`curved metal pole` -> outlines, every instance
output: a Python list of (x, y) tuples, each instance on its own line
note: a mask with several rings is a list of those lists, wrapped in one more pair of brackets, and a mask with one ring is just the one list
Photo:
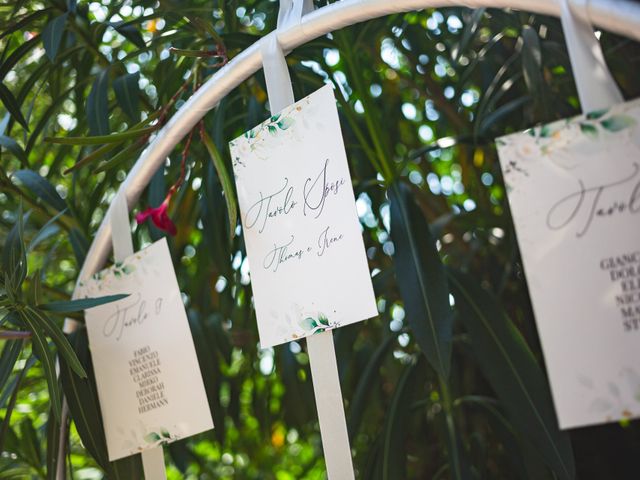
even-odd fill
[[(257, 41), (238, 55), (211, 77), (171, 118), (142, 153), (120, 188), (125, 190), (129, 208), (135, 204), (155, 172), (163, 163), (175, 146), (197, 123), (206, 113), (216, 106), (223, 97), (261, 68), (261, 54)], [(343, 27), (386, 15), (433, 7), (448, 7), (464, 5), (473, 8), (484, 7), (511, 8), (559, 17), (561, 9), (559, 0), (344, 0), (314, 11), (303, 17), (302, 22), (279, 33), (279, 40), (284, 51), (289, 51), (311, 40)], [(587, 4), (583, 11), (587, 12), (591, 23), (602, 28), (640, 41), (640, 4), (630, 0), (571, 0)], [(95, 236), (78, 277), (80, 279), (95, 273), (104, 265), (111, 250), (110, 208)]]

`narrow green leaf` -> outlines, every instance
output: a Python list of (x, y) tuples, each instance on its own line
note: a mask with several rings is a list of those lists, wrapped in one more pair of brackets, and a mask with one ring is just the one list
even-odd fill
[(524, 25), (521, 32), (523, 41), (522, 52), (522, 62), (524, 78), (528, 88), (532, 92), (539, 92), (542, 88), (542, 56), (540, 42), (537, 32), (530, 25)]
[(32, 347), (35, 354), (41, 362), (48, 387), (50, 400), (56, 420), (60, 423), (61, 409), (61, 399), (59, 385), (57, 379), (55, 364), (55, 357), (50, 349), (45, 336), (38, 326), (26, 315), (21, 315), (21, 319), (32, 333)]
[(571, 444), (568, 435), (559, 431), (552, 404), (549, 386), (532, 353), (518, 330), (514, 327), (496, 301), (469, 276), (457, 271), (449, 269), (448, 274), (461, 319), (469, 333), (479, 367), (497, 394), (503, 404), (514, 427), (535, 446), (550, 467), (559, 478), (568, 480), (575, 478), (575, 469)]
[(129, 296), (129, 294), (117, 294), (113, 295), (109, 295), (100, 297), (79, 299), (67, 301), (59, 301), (38, 305), (38, 308), (47, 311), (58, 313), (66, 313), (77, 312), (105, 304), (120, 300)]
[(4, 135), (0, 135), (0, 146), (5, 148), (17, 157), (23, 164), (27, 164), (27, 157), (24, 151), (20, 145), (13, 139)]
[(119, 133), (107, 135), (95, 135), (83, 137), (49, 137), (45, 138), (45, 141), (58, 144), (75, 145), (99, 145), (116, 142), (121, 143), (125, 141), (142, 137), (151, 133), (158, 129), (158, 126), (151, 126), (149, 127), (136, 129), (132, 129)]
[(9, 378), (13, 370), (13, 368), (23, 348), (23, 340), (6, 340), (0, 356), (0, 392), (4, 389), (5, 385)]
[(214, 165), (219, 179), (222, 185), (228, 213), (230, 238), (234, 238), (237, 221), (237, 207), (233, 180), (219, 151), (210, 136), (205, 132), (202, 139)]
[(20, 203), (17, 219), (5, 240), (2, 252), (2, 265), (5, 276), (5, 283), (4, 287), (8, 294), (14, 292), (18, 292), (27, 274), (27, 261), (25, 248), (23, 239), (25, 216), (27, 219), (29, 214), (23, 215), (22, 210), (22, 206)]
[(131, 456), (114, 462), (109, 463), (105, 437), (94, 374), (90, 358), (86, 328), (80, 328), (71, 334), (69, 340), (81, 363), (88, 374), (87, 379), (82, 379), (73, 373), (62, 357), (60, 363), (60, 378), (69, 407), (69, 411), (84, 446), (110, 479), (136, 479), (143, 478), (141, 459), (140, 455)]
[(60, 377), (64, 393), (68, 403), (70, 413), (84, 446), (102, 468), (107, 468), (109, 462), (106, 449), (106, 443), (93, 372), (89, 355), (86, 328), (81, 328), (70, 335), (69, 340), (85, 370), (89, 372), (87, 378), (81, 378), (74, 374), (65, 360), (61, 357), (60, 366)]
[(416, 390), (415, 379), (418, 370), (417, 363), (405, 367), (397, 383), (386, 418), (387, 418), (385, 429), (382, 457), (382, 480), (394, 480), (407, 478), (406, 463), (406, 451), (404, 447), (411, 410), (409, 406)]
[(379, 345), (371, 357), (363, 371), (359, 376), (359, 380), (354, 394), (349, 403), (348, 420), (348, 427), (349, 437), (353, 439), (359, 428), (365, 410), (370, 400), (370, 396), (375, 387), (375, 385), (381, 381), (381, 377), (379, 371), (386, 355), (396, 339), (399, 332), (393, 332)]
[(50, 11), (53, 7), (48, 7), (29, 14), (25, 15), (18, 20), (6, 26), (0, 34), (0, 39), (4, 38), (4, 37), (22, 29), (26, 27), (43, 15)]
[(132, 120), (137, 122), (140, 118), (139, 97), (139, 88), (138, 84), (140, 76), (139, 72), (123, 75), (115, 79), (113, 86), (118, 104), (122, 109)]
[(0, 452), (5, 452), (5, 441), (8, 437), (7, 433), (11, 432), (10, 425), (12, 414), (16, 404), (18, 394), (22, 381), (30, 367), (34, 364), (30, 360), (34, 357), (30, 357), (27, 361), (23, 369), (17, 374), (11, 390), (11, 396), (5, 409), (4, 416), (0, 430)]
[(57, 55), (64, 31), (68, 15), (66, 12), (65, 13), (53, 19), (46, 25), (41, 34), (46, 54), (50, 61), (53, 63)]
[[(103, 145), (97, 148), (90, 153), (86, 156), (78, 161), (72, 166), (63, 171), (65, 175), (79, 168), (100, 158), (112, 150), (116, 148), (122, 143), (112, 142)], [(58, 142), (52, 141), (52, 143), (60, 143)], [(49, 139), (45, 139), (46, 142)]]
[(59, 211), (65, 210), (67, 207), (65, 200), (61, 198), (53, 185), (46, 179), (34, 171), (30, 170), (25, 169), (14, 172), (13, 176), (19, 180), (23, 186), (43, 201), (46, 205), (50, 205)]
[(135, 26), (131, 24), (126, 24), (123, 22), (116, 23), (112, 23), (110, 24), (115, 30), (126, 38), (139, 48), (144, 48), (147, 47), (141, 34)]
[(449, 302), (449, 292), (446, 276), (433, 238), (428, 225), (422, 213), (411, 197), (411, 192), (405, 184), (393, 183), (388, 191), (390, 201), (391, 233), (395, 248), (393, 259), (395, 267), (397, 280), (409, 324), (417, 341), (430, 364), (442, 377), (447, 378), (449, 373), (451, 356), (452, 314)]
[(32, 238), (30, 242), (28, 247), (27, 252), (31, 252), (42, 242), (54, 235), (60, 231), (59, 227), (55, 224), (57, 220), (67, 212), (67, 209), (63, 209), (54, 216), (48, 220), (36, 234)]
[(46, 466), (47, 480), (56, 480), (57, 470), (57, 460), (60, 443), (59, 441), (60, 425), (57, 421), (51, 409), (50, 409), (47, 417), (46, 430)]
[(474, 36), (478, 26), (487, 8), (476, 8), (473, 12), (469, 21), (465, 22), (460, 41), (455, 44), (451, 51), (452, 58), (456, 63), (459, 61), (460, 57), (466, 50), (470, 42)]
[(71, 244), (77, 264), (82, 265), (83, 264), (89, 247), (87, 239), (84, 235), (80, 230), (76, 228), (72, 228), (69, 233), (69, 241)]
[(13, 94), (11, 92), (4, 84), (5, 83), (0, 82), (0, 100), (6, 109), (17, 122), (21, 125), (28, 131), (28, 125)]
[(62, 330), (42, 312), (28, 306), (24, 313), (31, 320), (33, 324), (41, 328), (43, 332), (51, 338), (55, 344), (59, 354), (63, 356), (68, 363), (78, 376), (82, 378), (86, 378), (86, 373), (81, 365)]
[(107, 171), (118, 166), (124, 162), (133, 158), (137, 151), (141, 149), (145, 143), (144, 138), (140, 138), (123, 149), (108, 160), (102, 163), (95, 169), (95, 173), (99, 173), (103, 171)]
[(109, 79), (108, 70), (103, 70), (96, 78), (86, 101), (86, 113), (91, 135), (98, 136), (104, 136), (108, 135), (110, 131), (109, 126), (108, 97), (108, 81)]

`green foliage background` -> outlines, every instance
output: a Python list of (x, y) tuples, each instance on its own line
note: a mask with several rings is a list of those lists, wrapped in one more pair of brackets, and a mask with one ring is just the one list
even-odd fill
[[(358, 479), (634, 478), (631, 461), (640, 449), (638, 425), (630, 422), (561, 433), (557, 429), (523, 272), (493, 141), (496, 136), (578, 113), (579, 106), (559, 20), (516, 11), (446, 8), (389, 16), (346, 28), (297, 48), (288, 58), (297, 99), (330, 81), (336, 88), (342, 124), (380, 316), (335, 332), (336, 349)], [(189, 0), (76, 2), (19, 0), (0, 4), (0, 236), (2, 240), (0, 394), (0, 478), (54, 478), (61, 431), (68, 478), (141, 478), (139, 458), (108, 464), (84, 328), (64, 339), (59, 332), (65, 315), (81, 321), (80, 304), (67, 303), (91, 240), (118, 186), (154, 132), (225, 62), (274, 28), (278, 3), (262, 0)], [(172, 200), (170, 212), (179, 232), (168, 240), (191, 324), (216, 430), (168, 446), (169, 478), (311, 479), (324, 477), (324, 466), (304, 341), (260, 351), (242, 234), (233, 235), (237, 221), (227, 142), (268, 117), (262, 72), (233, 90), (204, 120), (204, 136), (196, 132), (186, 159), (187, 179)], [(626, 98), (640, 94), (640, 47), (634, 42), (603, 31), (601, 38), (607, 61)], [(180, 174), (183, 141), (154, 178), (136, 209), (159, 205)], [(162, 236), (163, 232), (148, 224), (133, 227), (136, 249)], [(72, 421), (60, 427), (61, 394), (67, 397)], [(61, 355), (59, 380), (53, 366), (55, 351)]]

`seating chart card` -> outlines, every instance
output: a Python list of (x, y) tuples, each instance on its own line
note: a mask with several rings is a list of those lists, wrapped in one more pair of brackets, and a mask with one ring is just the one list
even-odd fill
[(249, 261), (261, 346), (268, 347), (376, 316), (377, 310), (352, 188), (333, 90), (327, 85), (300, 101), (291, 105), (230, 143), (244, 235)]
[(109, 455), (111, 461), (212, 429), (213, 424), (189, 326), (166, 240), (162, 239), (146, 248), (79, 284), (79, 297), (90, 297), (122, 293), (130, 294), (127, 298), (87, 310), (85, 316)]
[(640, 416), (640, 366), (638, 362), (640, 347), (640, 101), (636, 100), (603, 110), (537, 127), (498, 139), (497, 145), (546, 363), (560, 427), (569, 428), (631, 418)]

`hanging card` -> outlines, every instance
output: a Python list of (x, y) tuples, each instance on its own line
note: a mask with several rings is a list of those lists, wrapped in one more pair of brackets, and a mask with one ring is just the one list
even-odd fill
[(333, 90), (327, 85), (300, 101), (291, 105), (230, 143), (231, 154), (238, 194), (245, 242), (250, 265), (251, 278), (261, 346), (268, 347), (376, 316), (377, 310), (352, 188)]
[(527, 279), (551, 384), (554, 401), (561, 428), (568, 428), (640, 416), (640, 366), (638, 362), (640, 347), (640, 101), (636, 100), (567, 120), (563, 120), (498, 139), (497, 145)]
[(91, 297), (121, 293), (129, 294), (128, 298), (86, 310), (85, 316), (109, 456), (111, 461), (212, 429), (213, 424), (189, 326), (166, 240), (162, 239), (109, 268), (80, 283), (78, 289), (79, 297)]

